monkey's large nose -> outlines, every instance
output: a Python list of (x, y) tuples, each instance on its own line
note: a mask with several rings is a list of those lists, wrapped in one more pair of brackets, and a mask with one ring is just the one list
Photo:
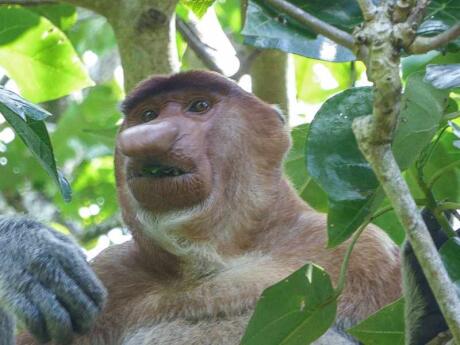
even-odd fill
[(179, 128), (173, 123), (165, 121), (160, 123), (139, 125), (123, 130), (119, 135), (118, 144), (121, 151), (124, 155), (132, 157), (161, 155), (170, 150), (179, 132)]

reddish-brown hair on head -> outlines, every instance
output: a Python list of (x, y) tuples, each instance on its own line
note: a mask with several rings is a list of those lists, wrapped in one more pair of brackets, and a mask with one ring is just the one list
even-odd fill
[(224, 78), (220, 74), (207, 71), (188, 71), (169, 76), (156, 76), (145, 80), (138, 84), (133, 91), (129, 94), (121, 105), (121, 109), (124, 114), (128, 114), (134, 107), (144, 100), (155, 95), (174, 91), (185, 90), (200, 90), (208, 92), (218, 93), (228, 97), (232, 92), (241, 93), (241, 89), (231, 80)]

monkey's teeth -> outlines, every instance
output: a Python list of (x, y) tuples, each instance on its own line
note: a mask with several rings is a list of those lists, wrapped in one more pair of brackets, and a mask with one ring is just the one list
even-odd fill
[(172, 167), (168, 167), (156, 166), (154, 167), (150, 167), (146, 169), (145, 168), (145, 173), (148, 175), (156, 177), (163, 177), (172, 176), (176, 177), (181, 175), (185, 173), (180, 169)]

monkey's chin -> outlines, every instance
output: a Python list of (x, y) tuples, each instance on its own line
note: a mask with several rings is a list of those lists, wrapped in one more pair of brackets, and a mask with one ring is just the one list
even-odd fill
[(205, 181), (196, 173), (187, 173), (179, 176), (158, 177), (150, 176), (139, 176), (128, 179), (127, 184), (132, 195), (141, 207), (154, 213), (160, 213), (185, 209), (198, 205), (207, 199), (211, 191), (211, 184)]

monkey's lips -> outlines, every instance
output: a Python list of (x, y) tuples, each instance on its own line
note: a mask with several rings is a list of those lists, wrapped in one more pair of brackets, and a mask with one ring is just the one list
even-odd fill
[(147, 164), (132, 170), (131, 171), (129, 178), (144, 177), (159, 178), (178, 177), (187, 174), (188, 172), (178, 167), (168, 165), (158, 164)]

